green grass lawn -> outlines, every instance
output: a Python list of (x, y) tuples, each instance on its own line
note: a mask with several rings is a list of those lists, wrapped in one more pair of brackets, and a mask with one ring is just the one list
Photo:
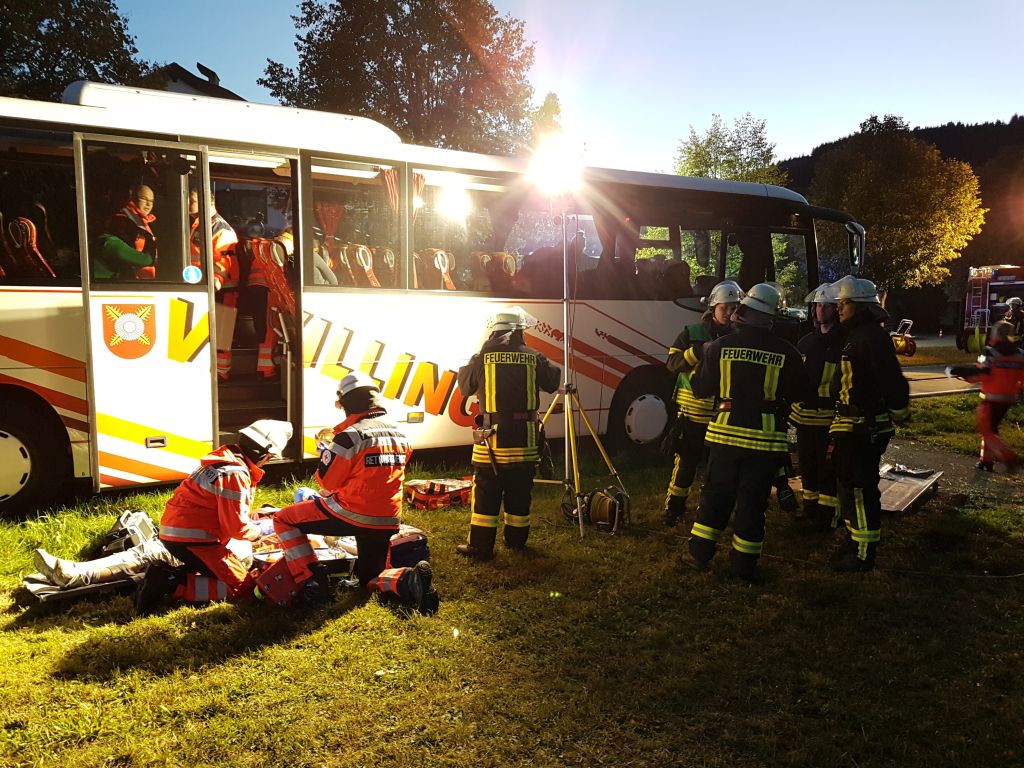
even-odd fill
[[(911, 401), (911, 421), (897, 428), (897, 438), (911, 439), (964, 454), (977, 455), (979, 447), (979, 438), (976, 431), (975, 412), (980, 399), (976, 394), (915, 399)], [(1019, 404), (1010, 410), (1000, 426), (1000, 435), (1019, 453), (1024, 455), (1024, 405)]]
[[(402, 619), (374, 602), (360, 605), (349, 592), (320, 609), (272, 610), (262, 605), (183, 608), (135, 619), (127, 597), (79, 603), (57, 613), (22, 608), (13, 599), (37, 545), (71, 557), (80, 553), (129, 505), (158, 513), (168, 493), (99, 500), (34, 521), (0, 524), (0, 709), (0, 764), (14, 766), (531, 766), (728, 766), (1007, 766), (1024, 764), (1020, 727), (1024, 719), (1024, 518), (1016, 507), (973, 508), (968, 498), (940, 496), (915, 513), (884, 520), (879, 570), (866, 576), (835, 576), (827, 567), (833, 536), (811, 531), (771, 507), (763, 583), (749, 588), (727, 578), (721, 554), (711, 574), (677, 573), (674, 565), (685, 547), (685, 530), (660, 527), (660, 508), (670, 465), (659, 458), (619, 463), (634, 501), (634, 525), (617, 537), (588, 530), (585, 538), (558, 513), (559, 491), (538, 487), (530, 552), (517, 555), (500, 550), (492, 564), (470, 564), (453, 553), (468, 529), (468, 510), (408, 511), (404, 518), (428, 531), (442, 604), (438, 617)], [(291, 486), (264, 490), (260, 501), (279, 504), (290, 499)], [(418, 476), (447, 476), (461, 468), (419, 468)], [(586, 488), (608, 484), (588, 462)], [(918, 407), (915, 428), (926, 423)]]
[(909, 357), (897, 355), (897, 358), (903, 367), (913, 367), (939, 365), (961, 365), (974, 363), (978, 357), (977, 353), (964, 352), (956, 348), (954, 340), (950, 339), (947, 345), (937, 347), (918, 347), (914, 355)]

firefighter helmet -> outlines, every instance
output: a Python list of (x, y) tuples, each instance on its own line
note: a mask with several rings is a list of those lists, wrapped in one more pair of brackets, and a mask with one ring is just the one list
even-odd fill
[(755, 311), (771, 316), (776, 315), (781, 302), (781, 296), (778, 290), (772, 285), (768, 283), (759, 283), (751, 288), (741, 301), (741, 305)]
[(520, 330), (532, 327), (537, 324), (537, 320), (519, 306), (514, 306), (496, 313), (488, 319), (487, 324), (488, 330), (492, 332), (497, 331)]
[(805, 303), (828, 304), (837, 305), (838, 299), (830, 283), (825, 282), (806, 296)]
[(380, 391), (380, 387), (378, 383), (363, 371), (354, 371), (341, 379), (338, 385), (337, 394), (340, 399), (345, 397), (352, 392), (356, 390), (365, 388)]
[(287, 422), (277, 420), (261, 419), (240, 430), (239, 434), (247, 437), (268, 454), (281, 456), (293, 433), (292, 425)]
[(1012, 309), (1020, 307), (1024, 301), (1019, 297), (1015, 296), (1007, 299), (1007, 305)]
[(838, 300), (847, 300), (858, 303), (880, 304), (876, 286), (872, 281), (847, 275), (833, 284), (833, 289)]
[(735, 281), (727, 280), (719, 283), (712, 288), (707, 300), (707, 306), (713, 307), (721, 303), (739, 303), (744, 296), (744, 293), (739, 285)]

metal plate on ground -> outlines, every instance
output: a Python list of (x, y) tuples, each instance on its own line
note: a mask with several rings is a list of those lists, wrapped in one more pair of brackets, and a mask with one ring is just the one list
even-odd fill
[(879, 488), (881, 492), (881, 509), (886, 512), (905, 512), (932, 497), (938, 491), (938, 482), (943, 473), (940, 471), (924, 469), (913, 469), (902, 466), (885, 463), (880, 468)]

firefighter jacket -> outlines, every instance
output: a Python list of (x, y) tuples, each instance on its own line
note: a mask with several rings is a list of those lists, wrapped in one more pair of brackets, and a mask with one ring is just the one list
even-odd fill
[(767, 328), (738, 325), (737, 330), (714, 341), (704, 349), (704, 355), (691, 380), (693, 395), (703, 398), (715, 397), (717, 412), (707, 429), (706, 442), (765, 452), (784, 453), (788, 451), (786, 419), (792, 403), (804, 400), (808, 389), (805, 371), (797, 349), (775, 335)]
[(471, 461), (477, 465), (528, 463), (539, 462), (541, 429), (538, 414), (540, 389), (552, 393), (558, 389), (561, 371), (540, 353), (526, 345), (521, 331), (493, 332), (482, 347), (458, 373), (458, 386), (466, 398), (476, 394), (479, 401), (481, 426), (487, 430), (494, 429), (484, 444), (474, 442)]
[(909, 416), (909, 387), (897, 359), (891, 337), (880, 325), (889, 317), (881, 307), (869, 306), (867, 310), (859, 312), (840, 324), (844, 337), (837, 374), (834, 378), (832, 391), (836, 401), (836, 416), (830, 429), (831, 433), (850, 433), (862, 427), (873, 433), (893, 433), (892, 421), (904, 421)]
[(839, 363), (842, 347), (842, 332), (837, 322), (825, 335), (816, 330), (803, 336), (796, 346), (804, 361), (805, 368), (812, 390), (804, 401), (793, 404), (790, 422), (803, 426), (830, 426), (835, 414), (835, 399), (832, 392), (832, 382)]
[[(218, 212), (211, 215), (211, 232), (213, 252), (213, 269), (214, 289), (219, 292), (223, 290), (236, 291), (240, 288), (240, 267), (235, 251), (239, 241), (234, 230)], [(198, 262), (202, 252), (201, 240), (203, 235), (198, 226), (198, 217), (193, 217), (191, 225), (190, 247), (194, 263)]]
[(693, 394), (690, 379), (701, 358), (705, 343), (731, 332), (731, 327), (719, 325), (713, 321), (710, 311), (702, 318), (702, 322), (685, 326), (669, 349), (669, 354), (666, 365), (671, 372), (677, 373), (674, 397), (678, 413), (691, 421), (707, 424), (715, 417), (715, 398), (698, 398)]
[(165, 541), (200, 543), (226, 542), (230, 539), (256, 540), (260, 533), (248, 518), (257, 484), (263, 476), (263, 470), (247, 460), (237, 447), (221, 446), (201, 459), (200, 467), (180, 484), (166, 505), (160, 526), (160, 538)]
[(951, 369), (952, 374), (973, 381), (978, 381), (981, 389), (980, 396), (985, 402), (1015, 403), (1020, 402), (1024, 393), (1024, 353), (1011, 342), (1001, 342), (993, 346), (986, 347), (979, 358), (976, 366), (956, 366)]
[(335, 435), (331, 444), (322, 451), (315, 476), (325, 493), (315, 500), (324, 512), (359, 527), (371, 529), (397, 529), (400, 521), (405, 468), (412, 453), (411, 444), (397, 426), (388, 419), (385, 408), (375, 407), (368, 411), (351, 415), (334, 428)]
[(1013, 327), (1012, 335), (1016, 337), (1018, 345), (1024, 345), (1024, 308), (1016, 309), (1012, 309), (1008, 311), (1003, 319), (1011, 324)]

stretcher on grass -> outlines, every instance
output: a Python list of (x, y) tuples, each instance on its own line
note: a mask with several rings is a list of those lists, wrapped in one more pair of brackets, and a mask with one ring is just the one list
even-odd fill
[(415, 508), (429, 510), (449, 507), (455, 505), (465, 505), (469, 503), (472, 492), (472, 478), (466, 477), (459, 479), (410, 480), (405, 483), (405, 496), (408, 503)]

